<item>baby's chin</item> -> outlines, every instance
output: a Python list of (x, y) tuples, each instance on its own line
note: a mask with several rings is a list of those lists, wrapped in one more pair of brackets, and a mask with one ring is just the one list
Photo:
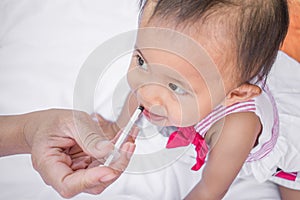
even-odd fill
[(152, 120), (151, 118), (147, 118), (150, 123), (151, 121), (151, 124), (162, 127), (167, 126), (175, 126), (171, 124), (170, 124), (167, 119), (161, 120), (160, 121)]
[(199, 122), (197, 121), (193, 121), (191, 122), (175, 122), (171, 123), (173, 122), (169, 123), (171, 122), (167, 123), (166, 127), (167, 126), (171, 126), (180, 127), (187, 127), (194, 126)]
[(173, 122), (166, 120), (168, 119), (160, 121), (156, 121), (149, 119), (148, 119), (151, 123), (157, 126), (164, 127), (168, 126), (169, 128), (169, 126), (180, 127), (188, 127), (194, 125), (192, 124), (186, 124)]
[(169, 128), (169, 126), (180, 127), (187, 127), (195, 125), (198, 122), (184, 122), (172, 120), (170, 118), (166, 117), (162, 118), (163, 119), (152, 118), (148, 116), (145, 116), (148, 121), (152, 124), (156, 126), (164, 127), (168, 126)]

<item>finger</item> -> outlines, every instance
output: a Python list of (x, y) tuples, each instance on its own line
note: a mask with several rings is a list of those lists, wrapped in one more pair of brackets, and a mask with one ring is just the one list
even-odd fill
[(108, 154), (113, 151), (114, 147), (113, 143), (109, 141), (105, 141), (95, 133), (93, 133), (88, 136), (84, 142), (84, 147), (89, 155), (97, 159), (101, 159), (105, 157)]
[(96, 167), (84, 170), (77, 171), (74, 173), (67, 176), (64, 180), (62, 185), (63, 185), (65, 189), (61, 191), (61, 195), (66, 198), (68, 198), (72, 197), (77, 194), (83, 192), (85, 192), (93, 194), (98, 194), (100, 193), (109, 185), (116, 179), (120, 176), (121, 172), (119, 171), (114, 170), (110, 168), (101, 166), (103, 167)]
[(40, 161), (36, 168), (40, 173), (47, 184), (52, 186), (62, 197), (66, 198), (70, 198), (82, 192), (86, 192), (90, 193), (101, 192), (119, 176), (122, 172), (105, 167), (96, 167), (87, 169), (83, 169), (74, 171), (70, 168), (71, 163), (72, 163), (69, 157), (63, 153), (56, 151), (57, 152), (52, 151), (51, 157), (47, 157)]
[(97, 113), (92, 113), (91, 116), (94, 121), (99, 123), (103, 123), (109, 121), (107, 120)]
[(123, 135), (123, 129), (121, 129), (111, 141), (111, 142), (115, 144), (119, 138), (122, 133)]
[(61, 183), (64, 178), (65, 177), (69, 174), (73, 173), (73, 170), (68, 166), (71, 166), (72, 162), (71, 158), (57, 149), (52, 149), (48, 152), (44, 154), (46, 155), (42, 156), (38, 156), (39, 160), (34, 157), (33, 158), (33, 166), (40, 174), (47, 185), (51, 185), (54, 189), (60, 193), (63, 187), (62, 187)]
[[(120, 176), (122, 172), (120, 171), (112, 170), (114, 169), (110, 168), (102, 166), (101, 168), (100, 166), (100, 170), (108, 170), (106, 171), (101, 171), (102, 173), (99, 177), (98, 183), (96, 180), (96, 186), (93, 186), (93, 184), (91, 184), (92, 186), (85, 189), (85, 192), (92, 194), (99, 194), (107, 187), (112, 183)], [(99, 173), (100, 175), (100, 172), (96, 172)]]
[(90, 115), (80, 112), (75, 112), (74, 115), (74, 121), (76, 126), (76, 130), (73, 131), (73, 134), (76, 141), (83, 150), (89, 155), (98, 159), (100, 159), (104, 157), (110, 152), (114, 149), (113, 144), (109, 141), (108, 141), (103, 132), (99, 127), (98, 124), (93, 121)]
[(100, 115), (96, 113), (94, 113), (90, 116), (92, 117), (94, 121), (96, 121), (106, 138), (110, 140), (114, 138), (117, 132), (118, 133), (120, 131), (120, 127), (118, 126), (117, 122), (114, 122), (107, 120)]
[[(136, 126), (134, 126), (131, 130), (129, 134), (127, 135), (125, 140), (124, 143), (127, 142), (135, 143), (134, 142), (139, 132), (139, 128)], [(116, 136), (112, 139), (112, 143), (114, 143), (115, 144), (117, 140), (118, 140), (121, 134), (123, 134), (123, 130), (122, 130), (118, 132)]]
[(84, 156), (80, 157), (77, 157), (72, 159), (72, 165), (70, 166), (72, 170), (76, 171), (77, 170), (81, 169), (85, 169), (89, 167), (89, 166), (92, 162), (93, 161), (91, 157), (89, 156)]
[(88, 168), (92, 168), (100, 165), (104, 165), (103, 164), (105, 161), (105, 159), (100, 160), (96, 159), (91, 158), (93, 159), (92, 160), (91, 164), (89, 164)]
[(130, 133), (130, 137), (131, 136), (134, 141), (138, 135), (140, 131), (139, 127), (135, 126), (134, 126), (131, 131)]
[[(136, 138), (139, 132), (139, 128), (137, 126), (133, 126), (133, 128), (132, 128), (127, 136), (127, 139), (130, 135), (134, 141), (135, 137)], [(123, 135), (123, 130), (124, 129), (120, 130), (117, 134), (112, 140), (113, 143), (117, 143), (116, 142), (119, 138), (122, 133)]]
[(72, 155), (70, 156), (74, 159), (75, 158), (86, 156), (87, 154), (84, 152), (83, 151), (80, 146), (76, 145), (73, 145), (73, 146), (65, 150), (65, 153), (69, 155)]
[(135, 144), (129, 142), (125, 142), (119, 152), (120, 154), (120, 156), (115, 160), (111, 163), (111, 165), (109, 166), (118, 171), (124, 171), (126, 169), (131, 158), (135, 149)]

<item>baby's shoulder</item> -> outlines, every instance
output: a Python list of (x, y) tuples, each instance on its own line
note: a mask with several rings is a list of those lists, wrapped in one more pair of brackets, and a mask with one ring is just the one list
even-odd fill
[(236, 138), (242, 134), (252, 134), (257, 135), (261, 132), (262, 126), (260, 120), (260, 118), (253, 112), (239, 112), (235, 113), (232, 113), (225, 116), (212, 125), (205, 136), (205, 139), (209, 146), (214, 145), (217, 141), (217, 139), (222, 135), (220, 134), (225, 134), (224, 137), (229, 137)]

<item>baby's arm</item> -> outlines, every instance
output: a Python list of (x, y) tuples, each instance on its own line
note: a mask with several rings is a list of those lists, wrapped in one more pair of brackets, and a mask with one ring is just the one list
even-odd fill
[(243, 113), (237, 113), (226, 116), (225, 119), (218, 123), (217, 130), (212, 137), (218, 135), (217, 139), (211, 139), (214, 145), (210, 145), (211, 150), (210, 150), (207, 163), (204, 169), (202, 179), (193, 189), (186, 198), (187, 200), (192, 199), (199, 199), (203, 200), (210, 199), (222, 199), (242, 167), (246, 159), (254, 145), (257, 138), (261, 130), (261, 125), (258, 117), (253, 112), (245, 112)]

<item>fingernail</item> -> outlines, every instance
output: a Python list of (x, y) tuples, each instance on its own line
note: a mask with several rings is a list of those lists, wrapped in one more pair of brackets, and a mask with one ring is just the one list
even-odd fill
[(105, 182), (110, 181), (117, 177), (117, 174), (113, 173), (109, 174), (105, 176), (100, 178), (100, 181)]

